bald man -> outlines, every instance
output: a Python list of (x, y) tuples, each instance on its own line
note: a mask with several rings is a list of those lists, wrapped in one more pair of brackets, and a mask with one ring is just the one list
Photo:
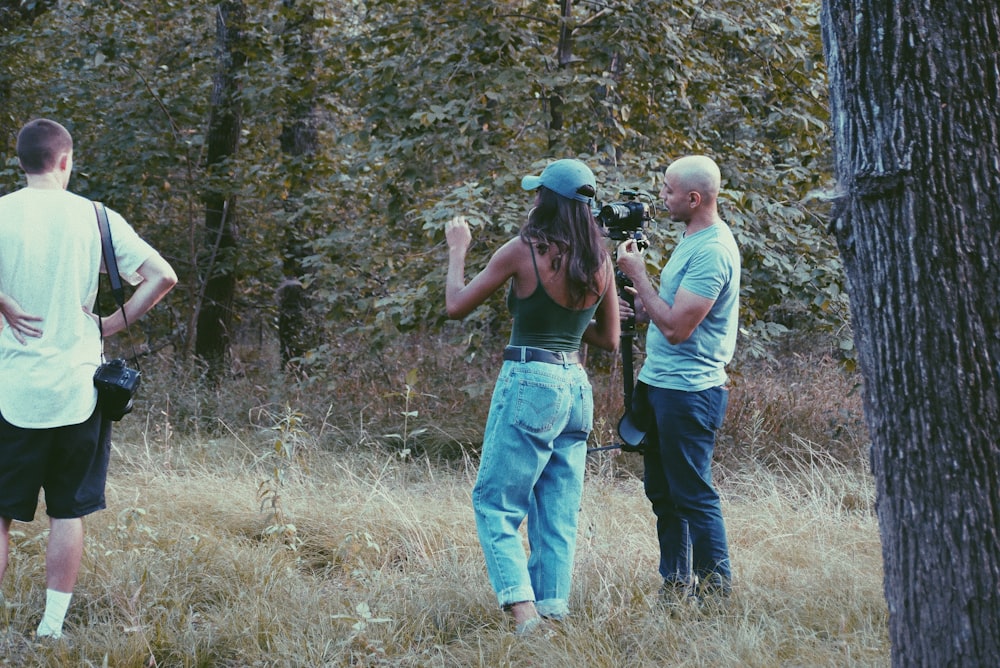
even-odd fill
[(646, 358), (638, 377), (635, 400), (649, 405), (634, 407), (655, 416), (646, 436), (644, 452), (644, 487), (655, 514), (660, 551), (659, 572), (663, 579), (659, 600), (670, 607), (691, 602), (722, 603), (731, 595), (732, 581), (728, 545), (719, 496), (712, 483), (711, 468), (716, 430), (721, 426), (728, 400), (726, 365), (732, 360), (737, 336), (741, 262), (735, 239), (718, 212), (717, 202), (721, 184), (720, 167), (707, 156), (686, 156), (675, 161), (666, 169), (660, 195), (672, 221), (684, 224), (683, 234), (661, 274), (659, 290), (653, 287), (645, 267), (644, 259), (634, 239), (624, 242), (617, 251), (618, 266), (632, 282), (638, 320), (650, 322), (646, 344)]

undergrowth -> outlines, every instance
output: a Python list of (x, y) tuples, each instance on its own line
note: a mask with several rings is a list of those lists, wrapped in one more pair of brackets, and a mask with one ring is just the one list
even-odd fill
[[(805, 352), (736, 366), (728, 414), (719, 442), (717, 464), (737, 588), (729, 609), (670, 617), (656, 605), (656, 546), (653, 518), (642, 492), (640, 457), (603, 452), (591, 455), (582, 507), (571, 616), (553, 639), (516, 639), (487, 582), (469, 499), (497, 360), (470, 360), (461, 348), (417, 338), (378, 356), (379, 369), (361, 368), (365, 350), (337, 362), (321, 377), (287, 377), (248, 365), (221, 384), (209, 384), (196, 369), (174, 367), (168, 359), (146, 363), (142, 401), (116, 430), (107, 510), (88, 516), (85, 560), (66, 626), (71, 643), (39, 645), (31, 638), (44, 603), (45, 522), (15, 524), (0, 619), (0, 665), (81, 666), (582, 666), (885, 666), (889, 656), (878, 536), (857, 381), (826, 354)], [(598, 413), (592, 445), (610, 444), (622, 404), (619, 359), (592, 353), (591, 368)]]

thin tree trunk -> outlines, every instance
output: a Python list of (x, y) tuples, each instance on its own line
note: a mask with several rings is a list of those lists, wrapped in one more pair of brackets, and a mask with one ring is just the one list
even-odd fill
[[(569, 22), (572, 12), (572, 0), (560, 0), (560, 34), (557, 49), (557, 61), (559, 69), (567, 68), (573, 61), (573, 34)], [(549, 147), (552, 148), (556, 143), (556, 136), (563, 128), (563, 101), (560, 89), (556, 87), (549, 97), (550, 119), (549, 127), (551, 131), (549, 141)]]
[(281, 132), (281, 148), (287, 159), (285, 169), (288, 186), (285, 207), (288, 222), (283, 226), (282, 257), (284, 279), (277, 293), (279, 312), (279, 345), (282, 364), (287, 367), (317, 345), (319, 328), (312, 315), (312, 300), (307, 288), (308, 278), (304, 262), (310, 253), (310, 245), (315, 234), (313, 218), (304, 200), (313, 186), (310, 176), (318, 148), (315, 78), (315, 36), (316, 24), (314, 3), (310, 0), (283, 0), (288, 18), (283, 34), (284, 52), (289, 69), (286, 94), (288, 119)]
[(824, 0), (822, 17), (835, 135), (835, 165), (840, 188), (832, 223), (847, 273), (859, 361), (865, 380), (865, 412), (872, 439), (872, 461), (883, 550), (892, 658), (894, 666), (1000, 666), (1000, 293), (1000, 10), (994, 0), (971, 0), (946, 6), (915, 0)]
[(235, 190), (226, 175), (226, 164), (234, 159), (238, 145), (243, 113), (239, 77), (246, 61), (245, 29), (246, 11), (243, 1), (226, 1), (217, 6), (217, 40), (218, 68), (214, 82), (207, 146), (208, 184), (205, 195), (205, 286), (202, 301), (198, 310), (195, 351), (208, 365), (209, 375), (216, 379), (220, 376), (230, 344), (236, 281), (235, 264), (239, 244), (237, 211)]

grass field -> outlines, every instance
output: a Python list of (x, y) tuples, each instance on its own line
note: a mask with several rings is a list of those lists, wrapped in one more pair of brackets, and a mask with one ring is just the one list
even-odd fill
[[(44, 603), (44, 505), (33, 524), (15, 524), (0, 620), (0, 665), (89, 666), (888, 666), (889, 656), (878, 531), (855, 380), (824, 355), (791, 355), (737, 369), (725, 428), (719, 439), (716, 474), (722, 492), (734, 567), (735, 593), (729, 608), (668, 613), (657, 606), (656, 546), (652, 516), (642, 492), (638, 455), (592, 455), (582, 507), (571, 616), (552, 638), (513, 636), (513, 623), (494, 605), (474, 527), (470, 495), (494, 363), (469, 364), (459, 353), (446, 363), (431, 360), (416, 346), (367, 375), (346, 359), (336, 384), (305, 383), (295, 393), (271, 386), (266, 375), (249, 372), (212, 391), (197, 383), (195, 376), (151, 368), (141, 408), (119, 425), (106, 510), (88, 517), (85, 560), (66, 625), (69, 641), (39, 644), (32, 638)], [(595, 444), (606, 442), (620, 399), (613, 362), (608, 373), (592, 371), (601, 418), (595, 428)]]

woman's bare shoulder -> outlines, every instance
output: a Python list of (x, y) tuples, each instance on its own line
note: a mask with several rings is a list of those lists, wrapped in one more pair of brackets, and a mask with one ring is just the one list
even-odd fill
[(506, 242), (496, 251), (496, 255), (502, 255), (507, 261), (519, 261), (525, 259), (530, 259), (530, 244), (522, 238), (518, 236), (511, 239)]

